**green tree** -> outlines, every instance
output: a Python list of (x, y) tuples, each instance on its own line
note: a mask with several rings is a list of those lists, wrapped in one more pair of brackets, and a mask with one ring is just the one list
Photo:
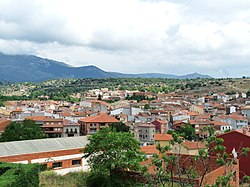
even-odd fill
[(130, 128), (130, 127), (125, 124), (121, 122), (114, 122), (116, 123), (111, 123), (110, 125), (110, 129), (115, 131), (118, 132), (129, 132)]
[(38, 139), (45, 138), (46, 136), (43, 132), (39, 125), (35, 124), (35, 122), (31, 120), (25, 120), (21, 122), (12, 122), (6, 127), (5, 131), (1, 134), (0, 141), (4, 142), (13, 141), (25, 140)]
[[(108, 128), (104, 128), (93, 135), (89, 137), (89, 142), (86, 146), (83, 151), (86, 155), (84, 157), (88, 159), (88, 163), (91, 169), (91, 173), (98, 173), (97, 176), (104, 176), (103, 175), (107, 176), (106, 178), (110, 180), (115, 178), (116, 172), (114, 171), (122, 171), (126, 170), (135, 171), (140, 171), (145, 168), (141, 166), (141, 162), (146, 159), (145, 154), (140, 151), (139, 142), (135, 140), (132, 134), (124, 132), (116, 132)], [(99, 179), (98, 177), (95, 179)]]
[(150, 110), (150, 105), (149, 104), (145, 104), (144, 107), (144, 109), (148, 110), (149, 108)]
[(181, 134), (185, 137), (184, 138), (191, 141), (191, 140), (195, 140), (196, 138), (195, 129), (189, 124), (186, 125), (181, 127), (180, 126), (179, 133)]

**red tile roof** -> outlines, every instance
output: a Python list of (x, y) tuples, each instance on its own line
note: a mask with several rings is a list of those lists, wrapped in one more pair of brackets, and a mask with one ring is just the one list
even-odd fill
[(185, 141), (181, 143), (181, 145), (190, 150), (193, 149), (200, 149), (205, 148), (205, 144), (201, 142), (195, 142), (189, 141)]
[(107, 115), (109, 114), (103, 113), (105, 114), (101, 114), (96, 116), (92, 116), (80, 119), (79, 121), (87, 123), (109, 123), (120, 122), (115, 118), (114, 117)]
[(11, 122), (10, 120), (3, 118), (1, 118), (0, 121), (0, 132), (3, 132), (5, 129)]
[(214, 125), (217, 126), (232, 126), (229, 124), (224, 122), (218, 121), (213, 121)]
[(142, 153), (143, 151), (146, 155), (151, 154), (159, 154), (159, 150), (157, 150), (156, 145), (150, 145), (148, 146), (143, 146), (141, 147)]
[(155, 134), (154, 137), (155, 141), (168, 141), (173, 140), (173, 139), (172, 135), (168, 134)]

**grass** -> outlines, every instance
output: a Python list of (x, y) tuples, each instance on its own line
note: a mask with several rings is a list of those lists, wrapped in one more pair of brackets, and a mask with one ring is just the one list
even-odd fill
[(86, 181), (87, 173), (81, 172), (75, 172), (69, 173), (65, 175), (61, 176), (62, 175), (58, 175), (53, 171), (45, 171), (40, 174), (40, 187), (82, 187), (86, 186)]

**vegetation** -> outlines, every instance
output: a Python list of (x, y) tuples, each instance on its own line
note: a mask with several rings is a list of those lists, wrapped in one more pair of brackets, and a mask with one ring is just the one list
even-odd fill
[(25, 120), (21, 122), (17, 122), (13, 121), (6, 127), (5, 131), (1, 134), (0, 141), (2, 142), (15, 141), (26, 140), (37, 139), (46, 138), (46, 136), (39, 125), (35, 124), (35, 122), (31, 120)]
[(120, 180), (121, 176), (118, 173), (118, 171), (130, 170), (131, 171), (142, 171), (146, 169), (140, 165), (141, 162), (146, 159), (145, 155), (140, 151), (139, 142), (135, 140), (132, 134), (125, 132), (116, 132), (108, 128), (104, 128), (104, 129), (89, 137), (89, 144), (87, 144), (84, 150), (85, 155), (84, 157), (88, 159), (88, 163), (91, 169), (91, 173), (87, 179), (89, 186), (95, 186), (101, 182), (104, 186), (117, 186), (117, 183), (124, 183)]
[(195, 129), (189, 124), (188, 124), (184, 126), (181, 126), (178, 132), (186, 139), (192, 141), (190, 140), (195, 140), (197, 137), (195, 133)]
[(39, 185), (39, 178), (40, 166), (35, 164), (22, 164), (6, 163), (0, 162), (0, 186), (3, 187), (38, 187)]
[[(173, 140), (171, 141), (169, 146), (162, 147), (158, 144), (157, 148), (161, 154), (154, 154), (152, 160), (152, 165), (156, 174), (152, 181), (156, 183), (161, 186), (174, 186), (175, 183), (177, 183), (181, 186), (193, 186), (193, 179), (200, 178), (199, 186), (203, 186), (205, 177), (208, 172), (212, 162), (210, 158), (211, 155), (216, 155), (216, 163), (220, 166), (224, 166), (228, 169), (225, 169), (223, 176), (218, 177), (214, 185), (210, 185), (213, 187), (227, 186), (228, 187), (230, 186), (230, 182), (234, 179), (234, 171), (229, 169), (236, 163), (235, 159), (230, 157), (225, 151), (226, 148), (222, 145), (224, 140), (216, 137), (214, 133), (214, 129), (209, 127), (207, 130), (210, 135), (208, 139), (204, 140), (205, 148), (199, 149), (198, 155), (184, 159), (187, 160), (193, 160), (196, 164), (191, 165), (186, 169), (185, 162), (181, 161), (180, 146), (183, 141), (183, 139), (180, 134), (172, 131)], [(247, 154), (250, 150), (249, 148), (243, 148), (241, 153), (238, 153), (238, 155), (247, 156)], [(176, 154), (168, 154), (167, 151), (172, 151)], [(201, 167), (195, 167), (200, 163)]]
[[(179, 92), (180, 93), (190, 94), (211, 93), (211, 85), (213, 88), (213, 92), (225, 92), (231, 94), (238, 92), (245, 92), (250, 96), (249, 92), (250, 82), (250, 78), (241, 79), (237, 78), (213, 79), (175, 79), (153, 78), (116, 78), (94, 79), (87, 78), (83, 79), (61, 79), (46, 81), (39, 83), (31, 83), (27, 82), (23, 83), (14, 83), (16, 84), (5, 82), (7, 83), (0, 84), (0, 95), (5, 96), (22, 96), (13, 100), (36, 99), (46, 99), (46, 97), (39, 97), (42, 96), (47, 96), (51, 99), (55, 100), (78, 101), (78, 99), (73, 97), (74, 94), (83, 92), (94, 89), (107, 88), (110, 90), (137, 90), (142, 92), (161, 93)], [(148, 98), (132, 98), (130, 99), (142, 100)], [(5, 101), (8, 98), (4, 98)], [(11, 100), (11, 98), (7, 100)]]
[(65, 175), (57, 175), (56, 172), (52, 171), (48, 170), (50, 171), (45, 171), (40, 173), (40, 178), (39, 176), (40, 183), (39, 187), (82, 187), (87, 186), (86, 181), (86, 179), (88, 175), (88, 173), (80, 172), (75, 172), (69, 173)]
[(130, 127), (125, 124), (121, 122), (117, 122), (115, 123), (111, 123), (110, 126), (109, 126), (111, 130), (118, 132), (129, 132), (130, 131)]

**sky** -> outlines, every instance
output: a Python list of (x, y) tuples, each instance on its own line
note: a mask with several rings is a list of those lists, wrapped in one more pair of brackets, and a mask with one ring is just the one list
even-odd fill
[(35, 55), (64, 62), (72, 66), (94, 65), (106, 71), (129, 73), (164, 73), (181, 75), (196, 72), (210, 75), (214, 77), (235, 77), (250, 76), (250, 0), (20, 0), (0, 0), (0, 52), (8, 54), (22, 54)]

